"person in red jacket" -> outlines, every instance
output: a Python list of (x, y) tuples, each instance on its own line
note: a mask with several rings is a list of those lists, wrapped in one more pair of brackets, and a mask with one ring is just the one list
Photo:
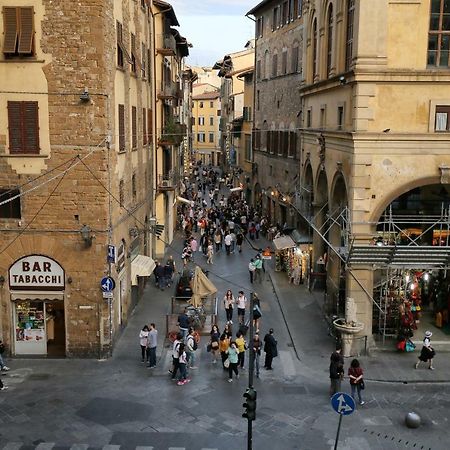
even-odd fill
[(364, 405), (365, 402), (362, 399), (361, 392), (363, 384), (363, 371), (358, 360), (357, 359), (353, 359), (350, 366), (348, 370), (348, 374), (350, 381), (351, 390), (351, 394), (356, 402), (356, 398), (355, 393), (357, 392), (359, 400), (360, 405)]

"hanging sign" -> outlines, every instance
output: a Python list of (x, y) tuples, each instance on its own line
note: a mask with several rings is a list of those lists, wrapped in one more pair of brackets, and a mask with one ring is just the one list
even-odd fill
[(10, 290), (64, 290), (65, 286), (65, 280), (64, 269), (54, 260), (45, 256), (39, 255), (29, 255), (18, 260), (9, 268), (9, 286)]

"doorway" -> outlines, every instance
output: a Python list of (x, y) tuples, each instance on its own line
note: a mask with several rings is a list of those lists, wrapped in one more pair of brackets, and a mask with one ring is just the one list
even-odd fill
[(65, 324), (64, 303), (60, 301), (45, 302), (45, 310), (47, 337), (47, 357), (65, 357), (65, 343), (66, 339), (65, 334)]

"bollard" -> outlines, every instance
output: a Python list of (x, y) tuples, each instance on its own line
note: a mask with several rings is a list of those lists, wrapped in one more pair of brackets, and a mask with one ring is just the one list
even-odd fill
[(408, 428), (417, 428), (419, 427), (421, 423), (421, 419), (419, 415), (417, 413), (413, 412), (410, 412), (406, 414), (405, 419), (405, 423)]

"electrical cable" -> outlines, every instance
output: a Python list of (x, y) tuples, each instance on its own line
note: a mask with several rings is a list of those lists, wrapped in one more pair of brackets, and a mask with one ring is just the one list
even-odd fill
[(41, 212), (48, 202), (60, 185), (64, 178), (67, 172), (68, 171), (64, 171), (62, 177), (58, 181), (53, 189), (47, 197), (43, 204), (41, 206), (31, 219), (26, 225), (0, 252), (0, 256), (1, 255), (26, 231), (38, 216)]

